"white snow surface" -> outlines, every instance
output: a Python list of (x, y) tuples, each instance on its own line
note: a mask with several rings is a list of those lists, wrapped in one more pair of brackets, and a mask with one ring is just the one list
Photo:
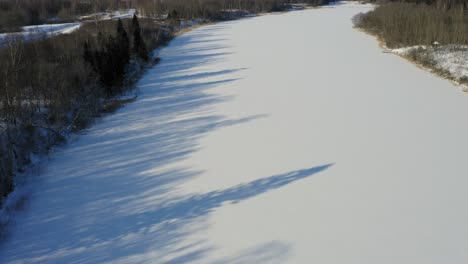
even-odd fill
[(395, 49), (390, 50), (393, 52), (400, 55), (407, 55), (411, 52), (420, 49), (422, 49), (428, 58), (434, 61), (434, 66), (438, 69), (443, 70), (453, 77), (457, 80), (464, 78), (468, 78), (468, 46), (464, 45), (444, 45), (442, 46), (413, 46)]
[(458, 79), (463, 78), (468, 78), (468, 46), (462, 46), (455, 50), (439, 48), (433, 53), (433, 57), (437, 64), (437, 67), (447, 70), (451, 75)]
[(27, 40), (33, 40), (38, 39), (44, 37), (50, 37), (55, 36), (61, 34), (69, 34), (78, 29), (82, 25), (79, 23), (66, 23), (62, 24), (48, 24), (29, 26), (22, 27), (23, 31), (22, 32), (4, 33), (0, 33), (0, 46), (4, 44), (9, 36), (20, 36)]
[(452, 263), (468, 263), (468, 163), (468, 97), (448, 81), (435, 76), (396, 56), (382, 52), (374, 38), (352, 28), (351, 17), (372, 7), (356, 4), (345, 5), (258, 17), (205, 26), (178, 37), (160, 51), (161, 63), (147, 72), (138, 84), (141, 93), (137, 101), (106, 117), (53, 155), (47, 167), (34, 180), (31, 195), (0, 249), (0, 263), (370, 263)]
[(136, 9), (129, 9), (127, 10), (118, 11), (110, 12), (100, 12), (82, 16), (79, 18), (82, 20), (92, 19), (93, 20), (97, 18), (99, 20), (109, 20), (114, 19), (112, 20), (125, 19), (132, 18), (135, 13), (136, 13)]
[[(23, 31), (19, 32), (5, 33), (0, 33), (0, 46), (4, 45), (8, 41), (8, 37), (13, 36), (19, 36), (23, 38), (28, 41), (32, 40), (36, 40), (45, 37), (51, 37), (56, 36), (62, 34), (69, 34), (73, 32), (81, 27), (82, 23), (78, 22), (73, 23), (51, 24), (47, 24), (27, 26), (22, 27)], [(110, 20), (127, 19), (132, 18), (136, 11), (135, 9), (130, 9), (123, 11), (116, 11), (112, 13), (107, 13), (93, 14), (86, 16), (79, 17), (82, 19), (89, 18), (100, 15), (99, 20)]]

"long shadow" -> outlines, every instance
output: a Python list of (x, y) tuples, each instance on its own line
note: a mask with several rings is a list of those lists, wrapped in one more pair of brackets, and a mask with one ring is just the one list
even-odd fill
[[(5, 259), (3, 263), (7, 263), (12, 260), (22, 260), (26, 262), (43, 263), (67, 263), (73, 261), (81, 263), (99, 263), (103, 262), (114, 263), (129, 257), (155, 251), (169, 259), (160, 263), (185, 263), (189, 260), (201, 259), (211, 248), (200, 248), (193, 245), (182, 250), (176, 246), (183, 237), (194, 231), (189, 227), (206, 219), (213, 210), (227, 203), (237, 203), (312, 176), (329, 168), (332, 164), (289, 172), (260, 179), (230, 188), (161, 202), (156, 208), (149, 208), (155, 205), (142, 205), (142, 194), (132, 194), (138, 197), (131, 198), (123, 193), (116, 203), (107, 201), (106, 205), (111, 207), (106, 209), (100, 207), (83, 210), (77, 215), (54, 215), (33, 224), (35, 228), (39, 227), (44, 228), (36, 236), (40, 235), (41, 252), (32, 252), (28, 250), (38, 245), (28, 244), (24, 241), (17, 255), (12, 259)], [(156, 188), (159, 193), (166, 191), (164, 187), (170, 188), (172, 184), (184, 179), (195, 176), (201, 173), (184, 170), (179, 170), (160, 175), (160, 180), (149, 188)], [(249, 258), (256, 259), (263, 259), (272, 254), (267, 252), (252, 254)], [(101, 200), (116, 199), (115, 195), (104, 195), (100, 197), (93, 197), (97, 201)], [(225, 262), (242, 263), (234, 261), (247, 257), (243, 256)], [(87, 201), (87, 207), (93, 207), (92, 201)], [(67, 197), (67, 199), (76, 201), (78, 197)], [(119, 208), (118, 204), (127, 203), (124, 208)], [(128, 184), (139, 184), (129, 180)], [(55, 252), (60, 252), (60, 256), (54, 256)], [(87, 250), (80, 250), (85, 245)], [(24, 258), (29, 255), (35, 258)], [(109, 189), (115, 188), (111, 185)]]
[(268, 191), (280, 188), (294, 182), (311, 176), (317, 173), (327, 169), (334, 164), (328, 164), (322, 166), (299, 170), (256, 180), (245, 184), (238, 185), (228, 189), (213, 191), (205, 194), (188, 197), (178, 201), (170, 201), (165, 205), (154, 212), (145, 212), (156, 218), (158, 222), (180, 220), (184, 220), (197, 217), (208, 213), (226, 202), (236, 203), (264, 193)]
[[(233, 98), (228, 96), (213, 93), (209, 90), (222, 85), (235, 83), (242, 68), (221, 68), (215, 71), (201, 70), (209, 65), (216, 69), (219, 62), (224, 60), (229, 48), (224, 51), (217, 50), (209, 56), (202, 55), (197, 49), (187, 52), (187, 47), (197, 40), (196, 48), (202, 49), (211, 45), (208, 33), (194, 33), (173, 40), (165, 52), (161, 64), (149, 70), (139, 83), (141, 94), (137, 100), (105, 118), (80, 136), (73, 139), (66, 149), (57, 151), (49, 165), (35, 181), (29, 204), (33, 213), (24, 213), (19, 217), (10, 239), (0, 244), (0, 263), (110, 263), (123, 262), (142, 263), (150, 259), (159, 259), (158, 263), (182, 263), (200, 259), (211, 249), (196, 241), (191, 245), (184, 245), (185, 238), (198, 230), (206, 228), (206, 218), (215, 210), (227, 202), (234, 203), (242, 201), (306, 178), (326, 169), (331, 165), (305, 169), (268, 177), (222, 190), (182, 197), (176, 195), (177, 186), (205, 172), (188, 167), (182, 167), (178, 162), (188, 158), (200, 148), (199, 140), (212, 131), (245, 124), (268, 116), (261, 113), (234, 119), (214, 114), (210, 109), (215, 105)], [(188, 53), (175, 60), (182, 48)]]
[[(283, 242), (277, 241), (273, 241), (268, 243), (263, 244), (252, 249), (245, 250), (233, 256), (227, 257), (209, 264), (235, 264), (258, 263), (265, 263), (272, 264), (281, 263), (285, 263), (291, 249), (290, 245)], [(191, 260), (188, 257), (187, 262)], [(179, 263), (186, 263), (184, 262), (176, 262)]]
[(229, 69), (217, 71), (210, 72), (206, 72), (188, 75), (180, 76), (176, 76), (164, 78), (162, 78), (158, 79), (162, 82), (171, 82), (182, 81), (186, 81), (194, 79), (212, 77), (214, 76), (227, 74), (234, 73), (241, 70), (245, 70), (247, 68), (241, 68), (239, 69)]

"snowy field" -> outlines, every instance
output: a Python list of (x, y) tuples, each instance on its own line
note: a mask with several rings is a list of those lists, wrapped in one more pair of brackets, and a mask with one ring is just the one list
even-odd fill
[(351, 17), (372, 7), (355, 4), (343, 5), (251, 18), (201, 27), (177, 38), (160, 51), (161, 63), (147, 72), (138, 85), (141, 93), (137, 101), (106, 117), (72, 141), (67, 147), (56, 152), (32, 184), (32, 193), (0, 249), (0, 263), (254, 263), (389, 264), (468, 263), (468, 164), (468, 97), (451, 83), (419, 68), (396, 55), (382, 52), (374, 38), (352, 28)]
[(50, 37), (55, 36), (61, 34), (68, 34), (78, 29), (82, 25), (79, 23), (65, 23), (63, 24), (48, 24), (32, 26), (26, 26), (22, 28), (23, 30), (22, 32), (8, 33), (0, 33), (0, 46), (4, 45), (8, 41), (8, 37), (15, 36), (20, 36), (26, 40), (34, 40), (46, 37)]
[[(81, 27), (82, 23), (77, 22), (75, 23), (49, 24), (26, 26), (22, 27), (22, 32), (4, 33), (0, 33), (0, 46), (4, 45), (8, 42), (8, 38), (13, 36), (16, 37), (22, 37), (25, 41), (37, 40), (43, 38), (56, 36), (62, 34), (69, 34)], [(117, 11), (111, 14), (109, 13), (103, 13), (102, 15), (94, 14), (87, 16), (82, 16), (81, 19), (115, 20), (122, 19), (128, 19), (132, 18), (136, 11), (135, 9), (131, 9), (123, 11)]]

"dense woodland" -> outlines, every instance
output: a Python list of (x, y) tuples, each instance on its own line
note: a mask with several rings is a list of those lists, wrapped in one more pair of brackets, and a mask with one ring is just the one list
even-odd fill
[[(162, 16), (174, 10), (182, 18), (217, 18), (222, 10), (229, 10), (236, 9), (257, 12), (280, 10), (287, 4), (297, 2), (297, 0), (172, 0), (170, 1), (158, 0), (50, 0), (0, 0), (0, 32), (13, 31), (18, 31), (21, 26), (39, 24), (49, 22), (67, 22), (72, 20), (76, 20), (80, 16), (95, 13), (113, 11), (133, 8), (138, 10), (139, 14), (153, 17)], [(304, 0), (300, 3), (306, 3), (314, 5), (319, 5), (330, 2), (330, 0)]]
[(0, 192), (3, 196), (14, 188), (13, 175), (29, 163), (31, 153), (44, 154), (48, 152), (48, 148), (60, 142), (66, 133), (84, 127), (90, 120), (110, 107), (110, 98), (124, 91), (141, 67), (149, 61), (149, 50), (169, 40), (170, 30), (162, 26), (155, 26), (153, 21), (143, 19), (139, 21), (136, 16), (132, 20), (120, 21), (106, 21), (87, 24), (75, 33), (26, 43), (22, 39), (12, 36), (0, 51), (0, 177)]
[[(139, 16), (121, 21), (111, 20), (99, 21), (95, 19), (84, 23), (80, 29), (72, 33), (28, 42), (12, 34), (0, 50), (0, 200), (15, 188), (14, 175), (21, 173), (30, 162), (33, 154), (46, 154), (50, 147), (62, 142), (63, 136), (71, 131), (83, 128), (94, 118), (117, 107), (121, 102), (116, 96), (127, 90), (146, 65), (153, 63), (150, 51), (170, 40), (181, 20), (197, 18), (210, 21), (226, 19), (225, 13), (235, 10), (241, 10), (248, 13), (279, 11), (286, 9), (291, 2), (286, 0), (173, 0), (169, 1), (153, 0), (130, 0), (126, 1), (114, 0), (0, 0), (0, 31), (19, 31), (21, 26), (49, 22), (78, 21), (79, 16), (132, 8), (136, 9)], [(330, 0), (305, 0), (310, 5), (327, 4)]]
[(415, 0), (381, 1), (377, 0), (372, 2), (382, 3), (373, 11), (356, 17), (355, 22), (358, 26), (363, 28), (380, 36), (385, 42), (388, 47), (394, 47), (420, 45), (430, 45), (436, 42), (440, 44), (468, 44), (468, 0)]

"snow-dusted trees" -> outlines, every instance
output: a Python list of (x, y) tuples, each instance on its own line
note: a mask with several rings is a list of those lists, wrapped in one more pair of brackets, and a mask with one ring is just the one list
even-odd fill
[(0, 81), (0, 108), (1, 112), (0, 127), (0, 194), (10, 192), (13, 188), (13, 181), (12, 176), (13, 166), (13, 162), (15, 155), (11, 137), (10, 129), (12, 126), (17, 124), (16, 117), (21, 114), (20, 106), (18, 99), (22, 97), (20, 91), (14, 88), (21, 82), (21, 70), (23, 67), (25, 62), (24, 53), (24, 46), (21, 38), (11, 36), (7, 41), (3, 56), (0, 56)]
[[(105, 97), (116, 94), (123, 89), (128, 79), (126, 75), (130, 57), (141, 56), (133, 52), (133, 36), (130, 20), (120, 21), (108, 21), (100, 21), (98, 27), (93, 23), (87, 24), (73, 33), (31, 42), (26, 42), (12, 35), (0, 50), (0, 207), (3, 196), (12, 190), (14, 185), (12, 176), (29, 161), (30, 153), (46, 153), (48, 147), (60, 141), (63, 132), (84, 127), (88, 121), (102, 110), (107, 108)], [(148, 49), (153, 49), (169, 38), (163, 34), (159, 37), (161, 30), (152, 21), (141, 19), (139, 23), (141, 44), (148, 43)]]
[(51, 143), (60, 139), (60, 129), (80, 106), (88, 108), (87, 104), (93, 104), (89, 93), (94, 91), (95, 86), (89, 70), (85, 68), (80, 55), (81, 47), (76, 45), (75, 39), (70, 36), (31, 43), (25, 43), (20, 39), (11, 37), (7, 46), (0, 49), (0, 190), (0, 198), (13, 188), (13, 174), (29, 162), (30, 152), (44, 152), (48, 150), (41, 148)]
[(168, 1), (158, 0), (95, 0), (91, 1), (75, 0), (0, 0), (0, 31), (18, 31), (20, 26), (31, 24), (38, 24), (53, 21), (68, 21), (82, 15), (99, 12), (108, 12), (126, 9), (135, 8), (141, 15), (162, 18), (176, 10), (178, 17), (185, 19), (202, 18), (217, 18), (222, 11), (231, 10), (245, 10), (253, 12), (260, 12), (280, 10), (284, 8), (286, 4), (298, 2), (314, 5), (326, 4), (332, 0), (172, 0)]

